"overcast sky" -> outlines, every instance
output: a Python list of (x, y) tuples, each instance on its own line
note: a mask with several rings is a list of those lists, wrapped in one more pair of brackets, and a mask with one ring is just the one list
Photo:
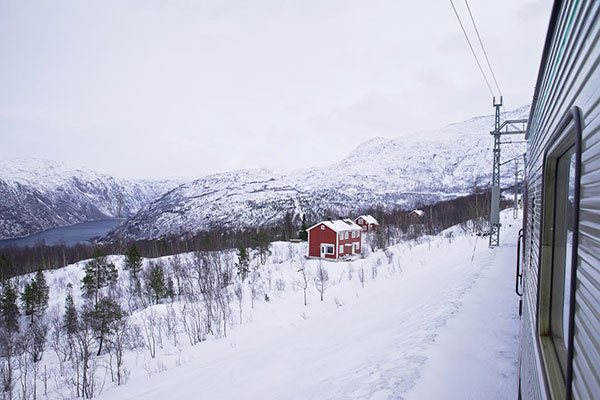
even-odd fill
[[(358, 1), (303, 0), (241, 1), (192, 0), (48, 1), (0, 0), (0, 158), (25, 157), (48, 158), (125, 177), (146, 178), (171, 177), (195, 178), (210, 173), (240, 168), (263, 167), (282, 170), (330, 164), (343, 158), (360, 143), (375, 136), (395, 137), (493, 112), (491, 98), (468, 47), (448, 0), (418, 1), (380, 0)], [(505, 98), (506, 110), (531, 102), (552, 2), (532, 0), (470, 0), (470, 5)], [(477, 44), (463, 0), (454, 0), (465, 24)]]

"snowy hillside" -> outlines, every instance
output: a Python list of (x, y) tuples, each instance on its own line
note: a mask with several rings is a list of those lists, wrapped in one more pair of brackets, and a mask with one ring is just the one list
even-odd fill
[(46, 160), (31, 159), (0, 160), (0, 239), (5, 239), (30, 235), (51, 228), (92, 220), (114, 217), (128, 217), (138, 211), (141, 207), (178, 184), (170, 181), (131, 181), (79, 168), (72, 168), (64, 164)]
[[(225, 227), (254, 226), (280, 222), (287, 211), (292, 212), (297, 220), (305, 213), (312, 219), (322, 218), (326, 215), (343, 216), (371, 207), (412, 207), (419, 203), (429, 203), (470, 193), (476, 185), (480, 187), (486, 186), (491, 180), (493, 139), (489, 134), (495, 119), (489, 115), (450, 125), (436, 131), (424, 132), (392, 139), (375, 138), (361, 144), (344, 160), (322, 168), (314, 168), (283, 174), (264, 169), (234, 171), (205, 177), (179, 187), (154, 202), (147, 205), (113, 233), (112, 237), (121, 236), (138, 239), (155, 238), (165, 234), (178, 234), (206, 230), (214, 226)], [(514, 144), (503, 148), (503, 160), (510, 159), (525, 152), (524, 144)], [(527, 117), (529, 107), (525, 106), (503, 115), (503, 120)], [(502, 169), (503, 185), (512, 185), (514, 169), (511, 164)]]
[[(370, 253), (351, 262), (325, 262), (304, 259), (305, 244), (274, 243), (264, 265), (254, 258), (250, 265), (252, 272), (244, 283), (236, 276), (231, 284), (216, 291), (197, 289), (202, 275), (211, 269), (205, 261), (225, 271), (239, 261), (234, 251), (202, 255), (184, 254), (155, 260), (181, 289), (182, 295), (140, 308), (132, 298), (130, 273), (122, 270), (123, 257), (110, 257), (120, 270), (117, 286), (101, 293), (119, 299), (124, 309), (133, 311), (125, 325), (130, 332), (119, 339), (110, 333), (104, 353), (96, 357), (97, 339), (73, 339), (89, 345), (88, 377), (94, 383), (93, 394), (101, 399), (299, 399), (462, 399), (466, 398), (509, 399), (516, 397), (518, 333), (517, 299), (513, 292), (515, 244), (520, 220), (512, 220), (512, 212), (502, 212), (503, 240), (501, 247), (489, 250), (486, 241), (456, 226), (434, 237), (424, 237)], [(54, 335), (54, 329), (60, 329), (68, 283), (72, 284), (74, 301), (81, 313), (83, 301), (80, 291), (84, 262), (44, 273), (50, 288), (50, 317), (54, 319), (48, 337), (48, 345), (38, 368), (37, 389), (41, 394), (45, 375), (49, 398), (73, 398), (81, 383), (80, 346), (69, 359), (68, 340), (64, 334)], [(124, 337), (121, 386), (116, 383), (115, 345)], [(33, 374), (22, 377), (15, 367), (15, 379), (31, 392)], [(318, 268), (327, 270), (322, 302), (318, 288)], [(307, 286), (299, 270), (305, 267)], [(146, 273), (150, 267), (149, 260), (144, 260)], [(304, 305), (303, 287), (308, 301)], [(22, 277), (20, 289), (28, 277)]]

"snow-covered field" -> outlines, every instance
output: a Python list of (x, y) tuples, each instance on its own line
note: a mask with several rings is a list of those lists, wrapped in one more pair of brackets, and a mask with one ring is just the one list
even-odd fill
[[(101, 399), (467, 399), (507, 399), (516, 397), (518, 329), (517, 300), (513, 290), (516, 241), (520, 220), (512, 220), (512, 211), (503, 213), (502, 247), (488, 249), (487, 240), (466, 233), (458, 226), (435, 236), (398, 244), (350, 262), (322, 262), (330, 277), (322, 302), (312, 278), (319, 265), (318, 259), (305, 261), (309, 272), (308, 305), (304, 305), (299, 269), (305, 244), (274, 243), (265, 265), (254, 264), (258, 268), (263, 291), (252, 309), (249, 286), (245, 288), (241, 311), (237, 299), (231, 301), (227, 335), (208, 335), (206, 340), (192, 346), (181, 329), (177, 340), (167, 336), (165, 327), (154, 358), (144, 346), (125, 354), (125, 368), (130, 372), (125, 385), (116, 386), (102, 367), (97, 370)], [(51, 289), (51, 305), (62, 310), (66, 284), (70, 282), (79, 287), (83, 262), (63, 269), (45, 273)], [(74, 390), (59, 382), (56, 354), (48, 347), (43, 360), (50, 372), (48, 398), (69, 398)], [(133, 319), (138, 321), (149, 316), (148, 311), (164, 316), (171, 305), (161, 304), (134, 314)], [(111, 257), (120, 268), (122, 257)], [(109, 362), (102, 356), (98, 365)], [(75, 302), (81, 302), (76, 289)], [(121, 270), (121, 280), (128, 276)]]
[[(499, 249), (488, 250), (487, 240), (464, 235), (454, 228), (452, 243), (446, 234), (413, 247), (403, 243), (390, 248), (387, 256), (382, 253), (351, 263), (326, 263), (332, 282), (321, 303), (313, 286), (309, 294), (309, 306), (303, 306), (302, 291), (284, 291), (267, 303), (259, 302), (254, 311), (247, 310), (245, 323), (231, 330), (227, 338), (212, 340), (184, 349), (182, 357), (185, 361), (158, 374), (137, 374), (123, 387), (106, 390), (102, 399), (238, 399), (383, 399), (396, 398), (419, 399), (488, 399), (515, 398), (517, 385), (516, 374), (518, 331), (517, 299), (512, 288), (518, 223), (504, 213), (503, 245)], [(285, 263), (269, 265), (291, 280), (296, 269)], [(361, 287), (358, 275), (360, 268), (366, 269), (365, 288)], [(372, 268), (378, 268), (377, 278), (372, 279)], [(144, 363), (140, 357), (138, 368)]]

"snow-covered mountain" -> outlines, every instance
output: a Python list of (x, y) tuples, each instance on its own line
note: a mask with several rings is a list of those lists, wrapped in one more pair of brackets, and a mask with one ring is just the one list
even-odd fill
[[(312, 219), (350, 214), (371, 207), (381, 206), (387, 209), (398, 207), (408, 208), (470, 193), (475, 186), (484, 187), (491, 181), (493, 139), (489, 133), (494, 123), (493, 114), (474, 118), (433, 131), (421, 132), (392, 139), (375, 138), (361, 144), (343, 160), (325, 167), (307, 169), (284, 174), (265, 169), (242, 170), (211, 175), (180, 186), (145, 206), (134, 216), (111, 233), (109, 237), (123, 237), (139, 239), (155, 238), (165, 234), (180, 234), (205, 230), (215, 226), (224, 227), (253, 227), (281, 222), (287, 212), (292, 212), (297, 219), (306, 214)], [(503, 146), (503, 160), (508, 160), (526, 151), (524, 143)], [(529, 105), (504, 114), (503, 119), (523, 118), (528, 115)], [(513, 182), (514, 166), (508, 165), (502, 168), (503, 184), (508, 185)]]
[(114, 217), (130, 217), (144, 205), (157, 198), (180, 183), (168, 180), (156, 181), (132, 181), (111, 176), (80, 168), (71, 168), (65, 164), (46, 160), (32, 159), (0, 160), (0, 239), (5, 239), (30, 235), (51, 228), (92, 220)]

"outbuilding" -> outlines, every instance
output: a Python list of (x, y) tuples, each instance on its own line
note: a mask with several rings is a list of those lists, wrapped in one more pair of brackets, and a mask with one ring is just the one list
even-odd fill
[(361, 234), (362, 228), (349, 219), (332, 220), (330, 219), (319, 223), (308, 229), (308, 256), (321, 258), (336, 259), (349, 255), (356, 254), (361, 252)]
[(425, 213), (424, 211), (419, 209), (415, 209), (408, 213), (408, 218), (410, 223), (422, 223), (423, 219), (424, 219)]
[(371, 232), (375, 231), (377, 226), (379, 226), (378, 222), (373, 216), (369, 215), (361, 215), (356, 218), (355, 218), (354, 222), (361, 227), (364, 232)]

